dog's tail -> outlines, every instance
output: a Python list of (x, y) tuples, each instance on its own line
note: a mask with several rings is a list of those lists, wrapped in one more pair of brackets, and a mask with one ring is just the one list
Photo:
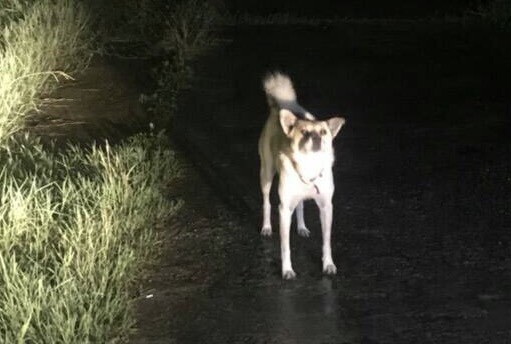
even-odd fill
[(288, 76), (277, 71), (272, 73), (268, 73), (263, 80), (263, 87), (267, 97), (268, 103), (271, 108), (280, 108), (284, 107), (288, 104), (296, 103), (296, 94), (292, 82)]

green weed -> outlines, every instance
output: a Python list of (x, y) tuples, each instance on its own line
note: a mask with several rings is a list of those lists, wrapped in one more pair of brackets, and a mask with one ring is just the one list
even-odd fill
[(179, 175), (179, 165), (172, 152), (166, 147), (165, 136), (159, 135), (155, 137), (137, 136), (117, 146), (92, 147), (89, 151), (70, 146), (67, 150), (50, 152), (28, 136), (19, 141), (10, 140), (9, 146), (0, 150), (0, 186), (0, 343), (103, 343), (126, 336), (132, 324), (130, 285), (138, 274), (140, 268), (154, 250), (156, 235), (154, 229), (160, 225), (180, 207), (180, 201), (165, 199), (162, 193), (169, 181)]
[(83, 69), (87, 64), (91, 56), (90, 51), (91, 42), (87, 35), (88, 15), (81, 6), (71, 0), (59, 0), (48, 2), (34, 2), (33, 6), (26, 6), (22, 17), (17, 15), (22, 5), (9, 13), (16, 18), (3, 23), (0, 34), (0, 40), (2, 47), (0, 51), (0, 143), (5, 140), (22, 126), (25, 115), (38, 108), (40, 94), (51, 92), (54, 88), (59, 77), (68, 77), (68, 74)]

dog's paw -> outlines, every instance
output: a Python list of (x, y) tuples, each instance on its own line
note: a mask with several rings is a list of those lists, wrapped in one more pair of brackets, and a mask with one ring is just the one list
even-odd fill
[(268, 237), (272, 235), (272, 228), (270, 227), (263, 227), (260, 232), (262, 236), (264, 236)]
[(328, 264), (323, 267), (323, 273), (329, 275), (335, 275), (337, 273), (337, 269), (335, 265), (332, 263)]
[(298, 234), (303, 237), (308, 238), (310, 235), (310, 231), (305, 227), (298, 227), (297, 230)]
[(282, 278), (285, 280), (291, 280), (296, 278), (296, 273), (292, 270), (286, 270), (282, 272)]

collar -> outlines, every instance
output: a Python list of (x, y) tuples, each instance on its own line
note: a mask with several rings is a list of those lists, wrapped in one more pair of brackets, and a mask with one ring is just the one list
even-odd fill
[(315, 181), (323, 176), (323, 173), (324, 169), (320, 169), (322, 170), (314, 177), (310, 179), (307, 179), (302, 176), (297, 167), (297, 165), (296, 161), (292, 158), (291, 157), (292, 166), (302, 182), (303, 183), (307, 185), (312, 185), (315, 189), (317, 194), (320, 194), (319, 189), (315, 182)]

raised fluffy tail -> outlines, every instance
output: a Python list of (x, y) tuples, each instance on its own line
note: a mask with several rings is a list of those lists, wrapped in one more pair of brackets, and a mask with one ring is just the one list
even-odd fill
[(263, 87), (265, 92), (267, 96), (268, 103), (271, 108), (278, 107), (283, 107), (284, 104), (296, 103), (296, 94), (292, 82), (288, 76), (279, 72), (273, 72), (266, 75), (263, 80)]
[(299, 104), (298, 105), (296, 94), (292, 83), (289, 76), (277, 71), (276, 72), (270, 73), (265, 76), (263, 80), (263, 86), (267, 96), (268, 103), (272, 113), (281, 109), (286, 109), (292, 112), (297, 116), (303, 119), (313, 120), (314, 116), (305, 109)]

